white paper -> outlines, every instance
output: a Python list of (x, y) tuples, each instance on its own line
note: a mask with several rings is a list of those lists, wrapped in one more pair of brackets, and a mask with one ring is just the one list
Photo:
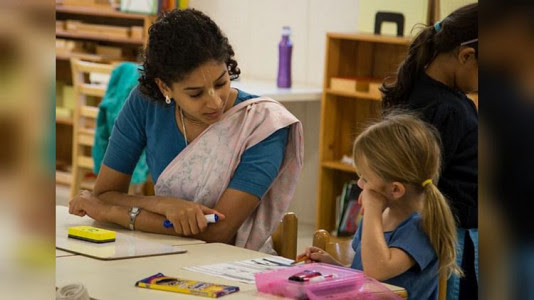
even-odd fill
[(208, 265), (184, 267), (183, 268), (187, 270), (201, 273), (249, 284), (255, 284), (255, 279), (254, 274), (261, 272), (280, 269), (290, 266), (295, 261), (278, 256), (267, 256), (269, 257), (255, 259), (235, 261), (228, 262)]

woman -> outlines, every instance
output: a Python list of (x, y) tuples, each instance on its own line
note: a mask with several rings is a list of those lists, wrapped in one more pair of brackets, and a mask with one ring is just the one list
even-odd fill
[[(237, 78), (240, 73), (232, 48), (219, 28), (207, 15), (193, 9), (167, 11), (149, 28), (149, 37), (138, 87), (133, 90), (116, 121), (97, 181), (92, 195), (85, 191), (71, 201), (70, 212), (82, 216), (86, 214), (97, 220), (112, 222), (134, 230), (189, 236), (211, 242), (222, 242), (265, 252), (272, 252), (272, 244), (268, 238), (289, 206), (302, 165), (302, 127), (299, 121), (280, 104), (272, 99), (261, 98), (230, 87), (230, 80)], [(147, 163), (155, 184), (156, 197), (127, 195), (130, 176), (141, 153), (146, 148)], [(219, 222), (208, 225), (204, 214), (218, 214)], [(162, 224), (166, 218), (173, 223), (174, 228), (165, 228)]]

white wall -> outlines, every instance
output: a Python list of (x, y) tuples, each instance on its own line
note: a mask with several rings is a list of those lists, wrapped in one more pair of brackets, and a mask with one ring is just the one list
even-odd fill
[(315, 224), (318, 174), (319, 166), (319, 136), (320, 104), (319, 100), (314, 102), (300, 102), (290, 103), (284, 102), (285, 107), (301, 121), (303, 127), (304, 153), (304, 157), (303, 168), (300, 175), (292, 202), (289, 208), (289, 211), (295, 212), (301, 223), (310, 224)]
[(276, 80), (278, 59), (278, 43), (281, 37), (281, 30), (283, 26), (289, 26), (293, 29), (291, 38), (294, 44), (292, 59), (292, 76), (294, 82), (322, 85), (326, 31), (356, 31), (358, 0), (336, 0), (332, 1), (316, 0), (271, 0), (267, 1), (259, 0), (189, 0), (189, 6), (201, 10), (211, 17), (221, 28), (225, 32), (234, 48), (244, 78), (250, 78)]
[[(281, 28), (286, 25), (291, 26), (293, 34), (291, 38), (294, 42), (292, 71), (294, 82), (322, 85), (326, 31), (351, 32), (360, 31), (371, 32), (374, 28), (374, 16), (377, 10), (402, 12), (406, 17), (405, 35), (408, 35), (415, 24), (424, 22), (426, 18), (426, 0), (282, 0), (189, 0), (189, 6), (203, 11), (213, 19), (227, 35), (235, 49), (244, 77), (275, 80), (277, 71), (278, 58), (277, 47), (281, 34)], [(442, 18), (455, 9), (466, 4), (476, 2), (476, 0), (442, 0), (440, 5)], [(386, 24), (382, 27), (383, 32), (395, 33), (393, 24)]]

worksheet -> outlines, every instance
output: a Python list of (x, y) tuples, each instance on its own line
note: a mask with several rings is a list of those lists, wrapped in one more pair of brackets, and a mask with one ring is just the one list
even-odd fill
[(201, 273), (225, 278), (227, 279), (249, 284), (255, 284), (255, 279), (254, 274), (261, 272), (280, 269), (281, 268), (285, 268), (291, 266), (294, 262), (294, 260), (289, 259), (279, 256), (268, 256), (263, 258), (244, 260), (207, 265), (184, 267), (182, 268), (187, 270)]

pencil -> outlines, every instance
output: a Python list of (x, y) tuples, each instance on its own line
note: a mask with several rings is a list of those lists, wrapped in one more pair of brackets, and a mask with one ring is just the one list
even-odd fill
[(304, 256), (296, 260), (293, 264), (293, 265), (296, 264), (300, 264), (306, 262), (306, 260), (309, 258), (306, 256)]

